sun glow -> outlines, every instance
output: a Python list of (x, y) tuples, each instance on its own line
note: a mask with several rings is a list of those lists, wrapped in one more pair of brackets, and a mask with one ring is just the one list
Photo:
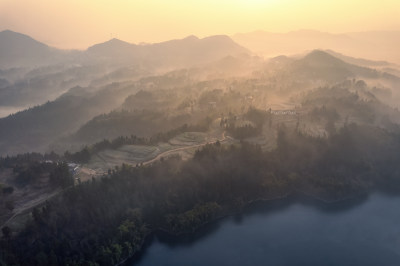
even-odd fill
[(275, 0), (242, 0), (238, 2), (242, 3), (240, 4), (242, 5), (256, 8), (269, 6), (274, 5), (280, 2), (284, 2), (283, 1)]
[(285, 32), (302, 29), (311, 29), (336, 33), (352, 31), (383, 30), (398, 30), (400, 26), (399, 14), (400, 10), (400, 0), (328, 0), (324, 1), (318, 0), (196, 0), (148, 0), (144, 1), (126, 0), (117, 0), (113, 1), (105, 0), (39, 0), (0, 0), (0, 31), (7, 29), (25, 33), (51, 45), (64, 48), (85, 48), (94, 43), (106, 40), (111, 36), (135, 43), (142, 42), (157, 42), (175, 38), (182, 38), (193, 34), (199, 37), (217, 34), (231, 34), (261, 30), (273, 32)]

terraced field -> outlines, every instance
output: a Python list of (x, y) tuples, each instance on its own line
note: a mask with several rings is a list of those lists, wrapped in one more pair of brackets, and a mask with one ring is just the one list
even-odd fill
[(169, 145), (170, 144), (174, 146), (178, 145), (185, 146), (196, 145), (205, 142), (208, 138), (207, 134), (202, 132), (186, 132), (182, 134), (181, 134), (174, 138), (169, 141)]
[(124, 163), (132, 165), (136, 165), (140, 163), (147, 163), (156, 159), (160, 159), (157, 157), (161, 155), (169, 156), (175, 154), (180, 154), (184, 159), (193, 155), (196, 148), (197, 147), (208, 142), (215, 142), (217, 139), (205, 133), (197, 132), (185, 132), (172, 139), (167, 143), (161, 143), (155, 146), (131, 145), (126, 145), (116, 150), (105, 150), (94, 156), (86, 167), (94, 170), (98, 173), (104, 173), (111, 169)]

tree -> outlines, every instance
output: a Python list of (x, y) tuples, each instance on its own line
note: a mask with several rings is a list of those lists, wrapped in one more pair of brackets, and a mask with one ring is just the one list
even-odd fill
[(325, 126), (325, 130), (328, 132), (329, 136), (331, 136), (336, 133), (336, 129), (334, 119), (332, 118), (328, 118), (327, 122)]
[(11, 186), (3, 188), (3, 193), (6, 194), (12, 194), (14, 190), (15, 189)]
[(67, 163), (64, 162), (62, 163), (57, 164), (56, 168), (50, 173), (50, 180), (53, 184), (57, 186), (61, 186), (64, 188), (68, 187), (73, 185), (74, 182), (73, 177), (69, 171), (69, 167), (68, 167)]
[(10, 227), (6, 226), (5, 226), (3, 227), (2, 228), (2, 233), (4, 238), (9, 238), (11, 235), (12, 231)]

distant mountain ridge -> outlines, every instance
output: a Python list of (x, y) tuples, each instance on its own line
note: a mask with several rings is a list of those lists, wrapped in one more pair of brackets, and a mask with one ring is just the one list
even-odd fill
[(182, 39), (144, 45), (139, 45), (133, 44), (116, 39), (112, 39), (103, 43), (96, 44), (83, 51), (74, 50), (70, 51), (52, 48), (26, 35), (8, 30), (0, 32), (0, 68), (27, 67), (34, 67), (65, 62), (82, 64), (105, 63), (126, 65), (127, 64), (136, 64), (147, 65), (153, 67), (187, 67), (194, 64), (200, 64), (218, 60), (227, 56), (242, 54), (249, 54), (250, 51), (234, 42), (230, 37), (221, 35), (207, 37), (202, 39), (192, 36)]
[(172, 40), (164, 42), (151, 44), (141, 45), (131, 44), (117, 39), (113, 39), (106, 42), (89, 47), (86, 51), (88, 57), (92, 60), (105, 60), (112, 59), (122, 64), (133, 63), (154, 66), (185, 67), (195, 64), (201, 64), (215, 61), (227, 56), (234, 56), (242, 54), (250, 54), (250, 51), (234, 42), (232, 39), (224, 35), (218, 35), (200, 39), (194, 36), (190, 36), (183, 39)]
[(400, 43), (400, 31), (388, 32), (381, 31), (338, 34), (334, 34), (312, 30), (302, 30), (285, 33), (273, 33), (262, 31), (236, 34), (230, 37), (223, 35), (212, 36), (200, 39), (195, 36), (190, 36), (180, 39), (151, 44), (134, 44), (113, 38), (108, 41), (94, 45), (83, 51), (73, 50), (62, 50), (50, 47), (26, 35), (8, 30), (0, 32), (0, 69), (16, 67), (34, 67), (67, 62), (73, 64), (114, 63), (119, 64), (134, 64), (155, 67), (186, 67), (194, 61), (199, 64), (207, 63), (228, 56), (254, 53), (269, 57), (302, 53), (311, 49), (318, 49), (330, 51), (334, 51), (336, 58), (346, 59), (340, 55), (351, 55), (357, 58), (365, 58), (372, 59), (379, 62), (372, 62), (372, 60), (361, 60), (348, 62), (366, 66), (383, 66), (387, 61), (400, 64), (400, 55), (397, 51)]
[(399, 82), (400, 78), (394, 75), (366, 67), (350, 63), (344, 60), (345, 59), (349, 60), (353, 58), (344, 56), (341, 58), (332, 55), (332, 51), (314, 50), (301, 58), (296, 60), (288, 61), (286, 71), (292, 75), (297, 75), (302, 77), (306, 77), (311, 80), (314, 79), (321, 79), (332, 82), (344, 80), (350, 78), (359, 78), (378, 79), (383, 78), (389, 81)]
[(40, 62), (49, 62), (50, 58), (54, 55), (54, 50), (42, 43), (41, 43), (26, 35), (14, 32), (9, 30), (4, 31), (0, 32), (0, 67), (8, 66), (9, 68), (24, 65), (36, 64)]
[(392, 64), (386, 61), (381, 60), (379, 61), (363, 59), (364, 58), (356, 58), (344, 55), (340, 53), (336, 52), (332, 50), (326, 50), (325, 52), (329, 53), (331, 55), (344, 61), (348, 63), (354, 64), (362, 66), (368, 66), (379, 67), (388, 66), (392, 65)]
[(398, 53), (398, 47), (400, 43), (400, 31), (376, 31), (335, 34), (313, 30), (300, 30), (283, 33), (274, 33), (263, 31), (257, 31), (246, 33), (239, 33), (231, 36), (233, 40), (239, 44), (260, 55), (267, 57), (273, 57), (284, 54), (289, 55), (297, 54), (312, 49), (333, 50), (342, 54), (351, 55), (355, 57), (372, 59), (381, 61), (383, 60), (395, 63), (400, 65), (400, 53)]
[(86, 51), (90, 53), (97, 54), (102, 53), (106, 54), (111, 53), (115, 53), (117, 50), (122, 52), (131, 50), (134, 46), (134, 44), (130, 44), (130, 43), (119, 40), (119, 39), (114, 38), (110, 40), (103, 43), (96, 44), (88, 48)]

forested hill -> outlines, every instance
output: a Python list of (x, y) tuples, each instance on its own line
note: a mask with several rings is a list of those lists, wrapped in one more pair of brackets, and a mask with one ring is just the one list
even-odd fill
[(166, 159), (149, 166), (140, 166), (134, 167), (126, 165), (113, 170), (109, 175), (97, 180), (93, 180), (67, 189), (57, 197), (49, 201), (43, 206), (32, 211), (32, 218), (20, 233), (13, 232), (10, 228), (4, 227), (1, 241), (0, 262), (9, 265), (114, 265), (141, 249), (144, 238), (151, 232), (160, 228), (174, 234), (190, 233), (216, 218), (239, 210), (251, 201), (281, 197), (297, 191), (328, 201), (340, 200), (376, 189), (400, 193), (399, 167), (400, 163), (400, 136), (375, 127), (351, 124), (345, 126), (328, 138), (312, 138), (281, 126), (278, 133), (278, 146), (275, 150), (264, 152), (259, 147), (243, 142), (237, 145), (224, 146), (219, 143), (207, 145), (195, 154), (194, 158), (188, 161), (183, 161), (178, 157)]

